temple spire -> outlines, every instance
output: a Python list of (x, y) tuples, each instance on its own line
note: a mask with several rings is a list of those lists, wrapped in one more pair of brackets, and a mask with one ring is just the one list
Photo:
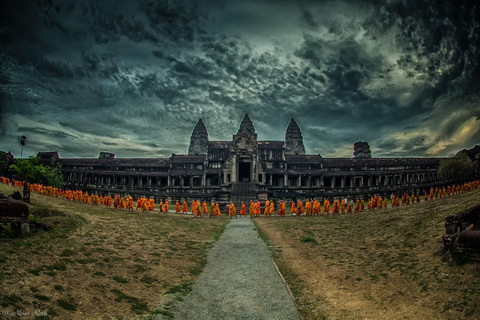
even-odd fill
[(208, 134), (207, 128), (201, 118), (197, 123), (193, 130), (190, 143), (188, 155), (200, 154), (206, 154), (207, 152)]
[(305, 155), (305, 148), (303, 142), (303, 137), (299, 126), (293, 117), (291, 119), (286, 129), (285, 140), (285, 155)]
[(246, 130), (253, 134), (255, 133), (255, 128), (252, 121), (249, 116), (247, 112), (241, 122), (238, 132), (237, 133), (237, 134), (241, 132), (242, 130)]

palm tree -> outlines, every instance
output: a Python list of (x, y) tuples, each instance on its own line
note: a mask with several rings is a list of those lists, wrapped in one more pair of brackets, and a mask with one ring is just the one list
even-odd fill
[(26, 136), (22, 136), (20, 140), (20, 142), (22, 146), (21, 154), (21, 158), (23, 158), (23, 149), (27, 142), (27, 138)]

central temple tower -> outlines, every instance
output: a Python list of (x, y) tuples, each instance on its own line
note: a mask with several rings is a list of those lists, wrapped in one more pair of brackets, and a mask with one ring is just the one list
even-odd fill
[(234, 174), (232, 182), (255, 182), (258, 151), (257, 135), (255, 132), (255, 128), (248, 114), (245, 114), (244, 118), (243, 118), (237, 133), (233, 137), (233, 143), (230, 151), (231, 157), (232, 172)]

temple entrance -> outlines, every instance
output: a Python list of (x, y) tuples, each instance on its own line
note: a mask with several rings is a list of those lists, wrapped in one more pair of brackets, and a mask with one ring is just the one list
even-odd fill
[(239, 168), (238, 173), (239, 171), (238, 177), (239, 177), (238, 181), (241, 182), (250, 182), (251, 178), (251, 163), (249, 162), (240, 162), (239, 164)]

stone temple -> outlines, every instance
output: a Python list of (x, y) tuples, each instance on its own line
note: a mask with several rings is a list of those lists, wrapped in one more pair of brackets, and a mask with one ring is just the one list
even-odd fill
[(198, 121), (192, 132), (188, 154), (173, 154), (168, 158), (115, 158), (115, 153), (101, 152), (99, 158), (59, 158), (58, 152), (39, 152), (41, 163), (50, 163), (52, 155), (62, 164), (62, 170), (67, 188), (78, 189), (103, 195), (112, 194), (153, 197), (157, 200), (167, 198), (171, 201), (179, 201), (197, 199), (225, 203), (232, 200), (237, 204), (256, 199), (271, 199), (288, 201), (313, 197), (320, 199), (342, 196), (355, 197), (366, 197), (376, 194), (384, 196), (388, 195), (418, 192), (423, 193), (433, 187), (443, 185), (451, 182), (439, 179), (438, 170), (440, 158), (372, 158), (369, 143), (358, 141), (354, 147), (354, 158), (324, 158), (320, 155), (307, 154), (304, 146), (302, 132), (297, 122), (292, 118), (286, 128), (284, 140), (272, 141), (259, 140), (253, 122), (246, 113), (231, 141), (210, 141), (206, 125), (202, 120)]

